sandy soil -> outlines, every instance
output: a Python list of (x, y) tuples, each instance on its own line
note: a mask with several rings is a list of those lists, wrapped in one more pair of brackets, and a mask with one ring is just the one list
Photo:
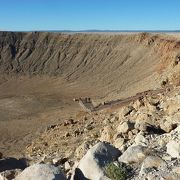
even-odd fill
[[(30, 78), (22, 77), (17, 79), (13, 78), (1, 83), (0, 88), (0, 150), (4, 155), (13, 156), (21, 156), (26, 145), (43, 130), (49, 125), (55, 124), (60, 122), (65, 119), (70, 117), (74, 117), (77, 112), (81, 110), (78, 104), (72, 101), (74, 97), (85, 96), (92, 94), (88, 89), (77, 87), (76, 83), (66, 83), (60, 78), (38, 77)], [(94, 94), (98, 94), (94, 92)]]

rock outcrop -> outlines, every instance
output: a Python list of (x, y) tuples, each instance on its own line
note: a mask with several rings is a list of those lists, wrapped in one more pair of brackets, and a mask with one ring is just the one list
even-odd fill
[(121, 162), (123, 162), (127, 164), (140, 163), (143, 161), (150, 152), (150, 148), (149, 150), (148, 147), (143, 146), (139, 145), (135, 146), (131, 146), (120, 156), (118, 160)]
[(37, 180), (35, 179), (40, 180), (66, 180), (66, 178), (59, 168), (55, 167), (51, 165), (43, 164), (35, 164), (27, 168), (14, 179), (19, 180)]
[(72, 178), (72, 180), (77, 179), (74, 177), (79, 177), (80, 172), (84, 177), (88, 179), (92, 179), (97, 180), (105, 178), (105, 176), (104, 167), (108, 164), (116, 160), (120, 155), (120, 151), (108, 143), (100, 142), (90, 149), (88, 151), (85, 156), (81, 159), (77, 168), (79, 169), (77, 170), (75, 170), (75, 172)]
[(167, 148), (167, 152), (170, 156), (171, 154), (171, 157), (176, 158), (180, 158), (180, 142), (179, 142), (180, 139), (178, 139), (178, 141), (176, 141), (172, 140), (168, 142), (166, 146)]

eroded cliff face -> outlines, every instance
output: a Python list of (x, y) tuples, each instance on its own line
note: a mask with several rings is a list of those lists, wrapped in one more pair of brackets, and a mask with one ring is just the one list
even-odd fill
[(159, 35), (152, 35), (145, 33), (141, 34), (140, 34), (137, 40), (139, 42), (145, 44), (145, 45), (153, 48), (154, 52), (160, 56), (160, 61), (158, 62), (156, 70), (161, 77), (166, 81), (175, 85), (180, 85), (180, 41), (176, 38), (171, 36)]
[(179, 58), (180, 48), (180, 42), (171, 37), (160, 35), (156, 35), (145, 33), (129, 35), (115, 35), (93, 34), (71, 34), (49, 33), (39, 32), (23, 33), (0, 32), (0, 70), (1, 74), (36, 75), (41, 75), (45, 74), (52, 75), (57, 75), (71, 81), (78, 81), (91, 86), (102, 87), (107, 89), (111, 88), (111, 91), (119, 92), (128, 89), (126, 88), (135, 89), (138, 91), (137, 86), (143, 86), (142, 91), (160, 85), (160, 80), (172, 79), (172, 77), (178, 78), (180, 56)]
[(159, 62), (158, 67), (159, 71), (161, 71), (166, 68), (170, 65), (172, 64), (177, 65), (176, 62), (180, 55), (180, 41), (170, 36), (160, 35), (152, 35), (145, 33), (143, 33), (139, 35), (137, 41), (146, 45), (147, 46), (152, 47), (155, 53), (159, 54), (161, 58), (160, 64)]

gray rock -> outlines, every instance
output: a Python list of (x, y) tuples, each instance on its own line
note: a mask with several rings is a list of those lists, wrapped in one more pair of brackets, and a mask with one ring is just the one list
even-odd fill
[(70, 164), (67, 160), (64, 165), (64, 169), (67, 171), (71, 169), (71, 168)]
[(78, 158), (76, 159), (81, 159), (87, 152), (91, 147), (97, 143), (97, 140), (93, 140), (89, 141), (86, 141), (84, 142), (80, 145), (78, 147), (75, 151), (75, 156)]
[(127, 132), (132, 130), (133, 128), (134, 130), (134, 124), (128, 121), (126, 122), (124, 122), (117, 127), (117, 132), (120, 133), (127, 133)]
[(177, 124), (174, 124), (171, 119), (171, 121), (164, 120), (166, 121), (162, 121), (160, 124), (160, 128), (166, 132), (168, 133), (177, 127)]
[(111, 126), (105, 126), (102, 131), (101, 135), (100, 140), (101, 141), (111, 142), (113, 135), (113, 130)]
[(98, 180), (102, 179), (106, 179), (106, 177), (104, 173), (104, 167), (109, 163), (117, 159), (120, 155), (120, 151), (111, 145), (107, 143), (103, 142), (100, 142), (94, 146), (90, 149), (88, 151), (85, 156), (81, 159), (78, 166), (72, 176), (71, 179), (74, 179), (78, 177), (83, 177), (89, 179)]
[(147, 174), (145, 178), (142, 180), (166, 180), (159, 174), (154, 173), (150, 173), (148, 174)]
[(64, 175), (58, 168), (51, 165), (43, 164), (35, 164), (27, 168), (20, 174), (14, 179), (16, 180), (64, 180), (66, 179)]
[(163, 177), (159, 180), (163, 179), (164, 180), (179, 180), (180, 178), (180, 176), (178, 174), (174, 173), (165, 173), (161, 176)]
[(172, 169), (172, 173), (173, 172), (180, 175), (180, 166), (179, 167), (175, 167)]
[(145, 174), (146, 170), (145, 172), (146, 169), (151, 168), (161, 169), (161, 168), (166, 166), (166, 162), (159, 157), (157, 156), (149, 156), (143, 161), (143, 165), (142, 163), (140, 174), (142, 174), (140, 175)]
[(137, 129), (137, 130), (152, 134), (161, 134), (166, 132), (160, 128), (161, 127), (154, 125), (156, 124), (151, 124), (147, 122), (143, 121), (140, 121), (140, 120), (136, 122), (135, 125), (135, 129)]
[(136, 129), (140, 131), (146, 131), (149, 125), (147, 122), (141, 120), (137, 120), (135, 124), (135, 129)]
[(167, 139), (162, 139), (164, 138), (158, 140), (158, 144), (161, 148), (165, 147), (167, 143), (166, 140)]
[(21, 173), (23, 171), (20, 169), (14, 169), (12, 170), (7, 170), (0, 173), (0, 180), (5, 180), (8, 179), (6, 180), (13, 179), (17, 176), (17, 175)]
[(113, 145), (117, 148), (120, 149), (124, 143), (125, 141), (125, 139), (123, 138), (118, 138), (114, 141)]
[(144, 137), (142, 133), (138, 133), (136, 137), (135, 138), (135, 143), (138, 145), (146, 145), (148, 142), (146, 138)]
[(166, 161), (171, 161), (172, 159), (172, 157), (170, 156), (165, 155), (161, 158)]
[(150, 148), (149, 150), (147, 147), (140, 145), (136, 145), (138, 146), (131, 146), (119, 157), (118, 161), (123, 162), (129, 164), (135, 163), (139, 163), (143, 161), (150, 152)]
[(173, 140), (172, 139), (169, 143), (168, 142), (166, 146), (167, 148), (167, 152), (170, 156), (171, 154), (171, 157), (178, 158), (180, 158), (180, 143), (177, 142)]

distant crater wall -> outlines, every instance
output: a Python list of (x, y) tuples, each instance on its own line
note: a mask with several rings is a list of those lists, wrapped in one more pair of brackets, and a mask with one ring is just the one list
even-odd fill
[(68, 80), (75, 81), (79, 81), (91, 84), (95, 83), (96, 86), (109, 88), (111, 85), (111, 89), (117, 90), (117, 86), (120, 91), (131, 85), (139, 83), (146, 79), (150, 84), (152, 75), (158, 72), (160, 74), (177, 59), (180, 47), (180, 42), (172, 38), (166, 38), (166, 36), (145, 33), (124, 35), (89, 34), (65, 34), (57, 33), (35, 32), (26, 33), (4, 32), (0, 32), (0, 73), (3, 74), (30, 75), (44, 75), (42, 74), (61, 76)]

